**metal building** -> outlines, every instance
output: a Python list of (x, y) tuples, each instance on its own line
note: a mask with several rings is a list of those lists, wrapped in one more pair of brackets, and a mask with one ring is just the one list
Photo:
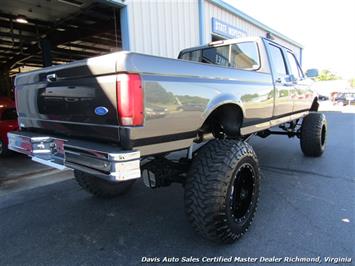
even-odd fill
[(205, 44), (211, 41), (246, 36), (267, 36), (291, 48), (301, 61), (302, 53), (302, 46), (298, 43), (220, 0), (38, 0), (34, 1), (22, 0), (2, 0), (0, 12), (0, 95), (9, 95), (13, 89), (13, 78), (17, 73), (47, 66), (69, 62), (121, 50), (128, 50), (167, 57), (176, 58), (180, 50), (191, 47)]
[(180, 50), (185, 48), (204, 44), (216, 40), (248, 36), (263, 36), (272, 38), (283, 45), (292, 49), (301, 61), (302, 55), (302, 45), (282, 34), (276, 31), (221, 0), (139, 0), (118, 1), (124, 4), (121, 20), (122, 26), (126, 27), (123, 31), (122, 40), (124, 49), (161, 56), (176, 58)]

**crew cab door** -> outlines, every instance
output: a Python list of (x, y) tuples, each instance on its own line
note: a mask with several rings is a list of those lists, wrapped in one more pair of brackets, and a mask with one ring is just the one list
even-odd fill
[(293, 98), (292, 96), (294, 88), (292, 79), (288, 72), (287, 67), (285, 51), (283, 47), (279, 46), (275, 43), (267, 42), (267, 47), (269, 56), (270, 66), (271, 66), (274, 83), (275, 92), (273, 117), (278, 118), (293, 112)]
[(303, 73), (295, 56), (291, 51), (287, 50), (286, 52), (286, 56), (288, 64), (288, 71), (291, 75), (291, 79), (293, 84), (293, 88), (294, 88), (292, 96), (294, 105), (293, 106), (293, 112), (297, 112), (307, 110), (309, 110), (313, 100), (313, 92), (310, 87), (310, 80), (306, 79)]

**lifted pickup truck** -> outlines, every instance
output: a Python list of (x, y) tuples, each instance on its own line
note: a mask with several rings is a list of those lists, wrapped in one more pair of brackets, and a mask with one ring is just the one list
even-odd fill
[[(247, 140), (254, 135), (265, 137), (271, 134), (282, 134), (292, 137), (299, 137), (302, 151), (307, 156), (320, 156), (325, 148), (327, 125), (324, 115), (317, 112), (318, 106), (316, 95), (310, 88), (310, 81), (303, 73), (292, 51), (270, 40), (263, 38), (245, 38), (241, 39), (214, 42), (208, 45), (182, 50), (177, 60), (123, 51), (62, 65), (50, 67), (18, 75), (15, 82), (17, 111), (20, 131), (8, 133), (10, 149), (31, 156), (33, 160), (61, 169), (67, 168), (74, 169), (75, 177), (82, 188), (99, 197), (111, 197), (120, 195), (129, 190), (135, 180), (142, 176), (146, 185), (152, 188), (166, 186), (174, 182), (183, 184), (185, 191), (185, 205), (186, 213), (196, 231), (206, 238), (214, 241), (227, 243), (237, 240), (246, 232), (254, 217), (259, 196), (260, 172), (257, 157)], [(186, 149), (186, 157), (179, 160), (169, 160), (169, 153)], [(316, 70), (309, 70), (308, 76), (316, 76)], [(270, 130), (273, 126), (279, 126), (280, 131)]]

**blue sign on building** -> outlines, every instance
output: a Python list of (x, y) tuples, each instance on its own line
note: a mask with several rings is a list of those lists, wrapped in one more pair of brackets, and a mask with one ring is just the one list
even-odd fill
[(228, 24), (213, 17), (212, 20), (212, 33), (214, 33), (224, 37), (228, 39), (238, 38), (245, 37), (247, 36), (247, 32), (243, 30)]

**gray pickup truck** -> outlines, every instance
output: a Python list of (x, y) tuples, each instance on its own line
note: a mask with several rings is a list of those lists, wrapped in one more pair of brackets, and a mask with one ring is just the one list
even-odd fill
[[(177, 60), (123, 51), (62, 65), (55, 66), (17, 75), (15, 82), (16, 101), (20, 131), (9, 133), (9, 149), (31, 156), (33, 160), (60, 169), (72, 168), (80, 186), (97, 197), (111, 197), (120, 195), (128, 191), (136, 179), (143, 177), (144, 183), (151, 188), (167, 186), (175, 182), (184, 185), (186, 213), (194, 229), (207, 239), (227, 243), (238, 239), (246, 232), (254, 217), (259, 195), (260, 173), (257, 157), (247, 140), (252, 136), (266, 137), (271, 134), (285, 135), (300, 138), (300, 146), (305, 156), (321, 156), (325, 147), (327, 126), (325, 116), (319, 112), (316, 94), (309, 88), (312, 81), (308, 78), (317, 75), (317, 70), (309, 70), (305, 76), (291, 50), (266, 38), (244, 38), (240, 39), (214, 42), (207, 45), (183, 50)], [(186, 156), (176, 160), (170, 153), (186, 150)], [(270, 128), (279, 126), (277, 131)]]

